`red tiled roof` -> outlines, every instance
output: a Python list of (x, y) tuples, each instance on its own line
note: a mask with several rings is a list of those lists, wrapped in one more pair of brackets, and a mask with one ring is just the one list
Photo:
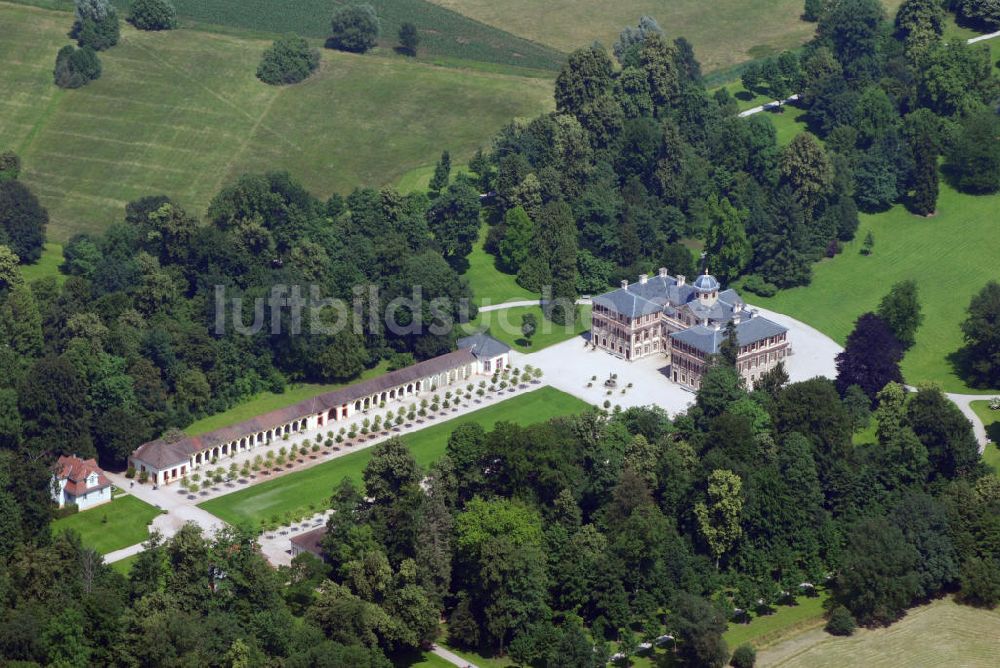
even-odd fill
[(477, 357), (468, 349), (460, 349), (389, 373), (296, 403), (290, 406), (263, 414), (246, 421), (218, 429), (201, 435), (185, 437), (171, 443), (160, 439), (143, 444), (133, 452), (132, 456), (157, 469), (185, 463), (195, 453), (251, 435), (284, 425), (294, 420), (321, 413), (366, 397), (475, 362)]
[[(80, 496), (89, 492), (109, 486), (110, 482), (93, 458), (85, 460), (75, 456), (60, 456), (57, 463), (55, 473), (58, 480), (66, 479), (65, 491), (75, 496)], [(87, 478), (92, 473), (97, 473), (97, 484), (89, 487), (87, 485)]]

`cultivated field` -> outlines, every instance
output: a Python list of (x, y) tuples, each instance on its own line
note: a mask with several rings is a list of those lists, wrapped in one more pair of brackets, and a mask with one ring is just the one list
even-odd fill
[[(706, 72), (801, 45), (812, 36), (816, 25), (800, 20), (803, 4), (801, 0), (719, 0), (712, 2), (697, 0), (623, 0), (614, 3), (603, 0), (506, 0), (499, 2), (488, 0), (431, 0), (437, 4), (515, 34), (568, 52), (588, 45), (596, 40), (610, 48), (623, 28), (637, 23), (640, 16), (649, 15), (655, 18), (670, 37), (685, 36), (692, 44)], [(900, 4), (900, 0), (882, 0), (892, 12)]]
[[(312, 505), (318, 509), (326, 508), (334, 487), (346, 476), (360, 484), (362, 471), (372, 456), (368, 448), (298, 472), (289, 474), (198, 504), (204, 509), (231, 524), (246, 522), (257, 524), (273, 517), (282, 518), (286, 512), (302, 512)], [(419, 465), (427, 467), (444, 454), (448, 437), (458, 425), (470, 422), (478, 423), (488, 430), (499, 421), (507, 421), (525, 425), (541, 422), (553, 417), (581, 412), (588, 407), (586, 403), (551, 387), (546, 386), (539, 389), (445, 422), (438, 423), (403, 437)]]
[(997, 666), (997, 639), (1000, 635), (1000, 613), (961, 606), (947, 598), (910, 611), (904, 619), (887, 628), (874, 630), (861, 630), (851, 637), (843, 638), (834, 637), (821, 630), (812, 630), (790, 638), (758, 653), (757, 667), (806, 668), (840, 668), (844, 666), (864, 666), (868, 668), (894, 668), (902, 666), (913, 668), (948, 666), (967, 668), (984, 668)]
[(144, 34), (124, 25), (122, 43), (102, 55), (103, 78), (76, 91), (61, 91), (52, 84), (52, 65), (71, 22), (69, 14), (0, 2), (0, 148), (17, 150), (24, 162), (23, 180), (36, 190), (52, 216), (49, 238), (63, 242), (76, 232), (99, 230), (122, 215), (125, 202), (147, 194), (168, 193), (199, 216), (221, 185), (247, 171), (286, 169), (320, 197), (362, 185), (394, 183), (403, 173), (431, 161), (446, 147), (457, 161), (465, 160), (511, 118), (535, 116), (551, 106), (550, 80), (437, 67), (395, 56), (358, 56), (325, 50), (320, 71), (302, 85), (271, 88), (253, 76), (265, 41), (191, 30)]
[(107, 504), (89, 509), (57, 520), (52, 523), (52, 532), (58, 533), (68, 530), (73, 530), (80, 534), (83, 545), (104, 554), (145, 541), (148, 536), (148, 524), (160, 513), (158, 509), (130, 495), (117, 497)]
[[(948, 358), (963, 345), (960, 326), (972, 296), (989, 281), (998, 279), (997, 259), (1000, 255), (1000, 237), (995, 232), (996, 211), (1000, 203), (1000, 196), (963, 196), (942, 183), (937, 215), (927, 218), (911, 215), (901, 205), (878, 215), (863, 215), (855, 241), (845, 244), (843, 253), (831, 260), (825, 260), (814, 266), (812, 285), (784, 291), (769, 299), (747, 294), (747, 298), (754, 304), (801, 319), (842, 343), (853, 327), (854, 320), (864, 312), (876, 309), (881, 298), (894, 282), (909, 279), (917, 281), (925, 320), (917, 334), (917, 343), (904, 359), (902, 370), (907, 382), (937, 381), (948, 392), (974, 392), (956, 374)], [(875, 239), (873, 254), (867, 257), (859, 254), (862, 241), (870, 229)]]

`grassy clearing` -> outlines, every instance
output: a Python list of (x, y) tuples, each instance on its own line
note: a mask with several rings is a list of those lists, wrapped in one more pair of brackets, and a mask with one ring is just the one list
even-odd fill
[(76, 91), (60, 91), (51, 82), (55, 51), (67, 41), (68, 14), (0, 2), (0, 57), (6, 66), (0, 71), (0, 147), (17, 150), (24, 162), (23, 180), (35, 189), (51, 214), (50, 238), (60, 243), (79, 231), (97, 231), (121, 216), (125, 202), (144, 195), (164, 192), (198, 215), (222, 185), (248, 171), (287, 170), (321, 198), (360, 185), (380, 186), (433, 159), (447, 147), (457, 163), (467, 159), (511, 118), (535, 116), (551, 107), (551, 81), (438, 67), (400, 57), (359, 56), (324, 50), (320, 70), (304, 84), (271, 88), (253, 76), (265, 41), (198, 31), (141, 32), (124, 25), (121, 44), (102, 54), (103, 78)]
[(63, 245), (55, 243), (46, 243), (41, 257), (37, 263), (30, 265), (22, 265), (20, 269), (23, 277), (27, 283), (51, 276), (55, 277), (58, 283), (65, 282), (66, 276), (60, 273), (59, 268), (63, 261)]
[[(956, 373), (947, 359), (963, 345), (960, 326), (971, 298), (989, 280), (997, 278), (996, 258), (1000, 256), (1000, 236), (995, 234), (994, 221), (1000, 197), (963, 195), (942, 184), (937, 216), (926, 218), (911, 215), (901, 205), (878, 215), (863, 214), (855, 241), (845, 244), (843, 253), (831, 260), (825, 260), (815, 265), (812, 285), (784, 291), (772, 298), (753, 297), (754, 303), (801, 319), (842, 343), (860, 314), (876, 309), (879, 301), (893, 283), (912, 278), (918, 284), (925, 320), (917, 334), (916, 344), (905, 357), (902, 367), (907, 382), (936, 381), (948, 392), (973, 392)], [(867, 257), (858, 253), (867, 231), (873, 232), (875, 243), (873, 254)]]
[(117, 561), (110, 564), (111, 568), (123, 575), (127, 577), (130, 575), (131, 569), (140, 556), (136, 554)]
[(789, 668), (831, 668), (845, 666), (865, 666), (869, 668), (885, 668), (903, 666), (961, 666), (965, 668), (991, 667), (996, 665), (996, 639), (1000, 633), (1000, 613), (961, 606), (946, 598), (909, 611), (905, 618), (889, 627), (872, 630), (860, 630), (853, 637), (839, 638), (816, 629), (790, 638), (759, 653), (756, 665)]
[[(397, 34), (402, 23), (409, 21), (417, 25), (421, 38), (420, 56), (440, 57), (526, 68), (553, 70), (561, 65), (564, 55), (549, 46), (529, 41), (512, 34), (501, 28), (490, 26), (425, 0), (370, 0), (379, 15), (381, 26), (380, 46), (387, 51), (398, 46)], [(357, 4), (344, 0), (296, 0), (292, 2), (275, 2), (271, 0), (174, 0), (182, 27), (195, 27), (234, 34), (277, 35), (292, 32), (323, 42), (329, 35), (331, 15), (338, 5)], [(62, 10), (73, 10), (72, 0), (12, 0), (20, 3)], [(118, 8), (127, 8), (129, 0), (111, 0)]]
[(384, 359), (377, 366), (365, 370), (359, 378), (348, 383), (332, 384), (318, 384), (304, 383), (289, 386), (284, 393), (264, 392), (250, 400), (223, 412), (208, 416), (193, 423), (184, 430), (188, 435), (197, 435), (247, 420), (262, 414), (294, 404), (300, 401), (344, 387), (348, 385), (381, 375), (387, 371), (388, 362)]
[[(521, 352), (530, 353), (577, 336), (588, 330), (590, 321), (590, 306), (582, 306), (578, 308), (579, 316), (574, 325), (569, 328), (551, 323), (546, 319), (540, 306), (519, 306), (494, 311), (482, 312), (468, 326), (470, 330), (489, 330), (491, 335)], [(532, 312), (536, 318), (538, 330), (531, 339), (531, 346), (527, 345), (521, 332), (522, 316)]]
[[(692, 42), (705, 70), (710, 71), (753, 58), (766, 56), (801, 45), (812, 36), (816, 25), (801, 20), (802, 4), (801, 0), (720, 0), (710, 3), (693, 0), (624, 0), (617, 2), (598, 0), (507, 0), (501, 3), (484, 0), (431, 0), (442, 6), (518, 35), (568, 52), (588, 45), (596, 40), (610, 48), (623, 28), (637, 23), (640, 16), (649, 15), (656, 18), (669, 37), (683, 36)], [(900, 0), (882, 0), (892, 12), (900, 4)]]
[(399, 653), (390, 656), (390, 660), (394, 668), (451, 668), (452, 664), (446, 661), (442, 658), (428, 651), (414, 651)]
[(148, 538), (148, 524), (160, 513), (158, 509), (130, 495), (124, 495), (116, 498), (109, 503), (56, 520), (52, 524), (53, 534), (68, 530), (73, 530), (80, 534), (83, 544), (102, 554), (106, 554), (143, 541)]
[[(312, 506), (318, 509), (326, 506), (334, 486), (346, 476), (360, 483), (361, 475), (371, 456), (371, 449), (365, 449), (304, 470), (267, 481), (239, 491), (204, 502), (200, 507), (230, 523), (248, 522), (257, 523), (275, 517), (281, 517), (287, 512), (301, 512)], [(489, 430), (499, 421), (509, 421), (524, 425), (540, 422), (553, 417), (579, 412), (588, 407), (587, 403), (547, 386), (452, 420), (439, 423), (403, 437), (420, 466), (427, 467), (443, 455), (449, 435), (460, 424), (474, 422)]]
[(516, 283), (515, 276), (501, 272), (495, 265), (494, 256), (486, 252), (483, 247), (489, 227), (484, 224), (481, 229), (479, 238), (468, 259), (470, 265), (464, 276), (468, 281), (472, 290), (475, 302), (479, 306), (486, 304), (497, 304), (512, 301), (535, 300), (539, 299), (539, 295), (523, 288)]
[(779, 606), (774, 614), (756, 617), (746, 624), (730, 623), (728, 629), (724, 634), (724, 639), (731, 650), (745, 643), (751, 643), (758, 648), (766, 646), (791, 633), (820, 625), (823, 620), (823, 604), (828, 595), (825, 591), (815, 597), (799, 596), (795, 606)]

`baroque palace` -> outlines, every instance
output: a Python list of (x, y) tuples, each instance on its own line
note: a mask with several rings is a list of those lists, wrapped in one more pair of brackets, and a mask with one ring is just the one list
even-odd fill
[(666, 356), (669, 378), (683, 386), (698, 389), (705, 369), (724, 341), (728, 324), (734, 324), (739, 348), (737, 367), (742, 376), (750, 383), (792, 353), (786, 328), (757, 314), (746, 306), (733, 289), (722, 290), (718, 280), (706, 272), (689, 285), (684, 275), (672, 276), (662, 267), (655, 277), (640, 274), (638, 284), (622, 280), (621, 288), (593, 298), (591, 342), (596, 347), (629, 360), (659, 355)]

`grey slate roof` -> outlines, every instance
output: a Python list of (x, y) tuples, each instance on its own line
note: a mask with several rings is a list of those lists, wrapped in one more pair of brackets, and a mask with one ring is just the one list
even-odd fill
[[(684, 343), (707, 355), (715, 354), (726, 337), (726, 333), (724, 328), (717, 329), (698, 325), (681, 331), (670, 334), (671, 339)], [(739, 345), (744, 346), (788, 331), (786, 328), (761, 316), (755, 316), (736, 325), (737, 339)]]
[(704, 292), (711, 292), (719, 289), (720, 285), (716, 278), (709, 274), (705, 273), (697, 277), (692, 285), (697, 289)]
[(494, 358), (504, 354), (510, 352), (511, 348), (502, 342), (483, 332), (458, 339), (457, 342), (458, 349), (468, 349), (477, 359), (488, 358)]
[(468, 349), (460, 349), (380, 376), (344, 387), (250, 419), (197, 436), (187, 436), (176, 441), (170, 442), (159, 439), (140, 445), (131, 455), (158, 470), (186, 463), (195, 453), (254, 434), (287, 424), (292, 421), (323, 412), (366, 397), (475, 362), (477, 357)]

